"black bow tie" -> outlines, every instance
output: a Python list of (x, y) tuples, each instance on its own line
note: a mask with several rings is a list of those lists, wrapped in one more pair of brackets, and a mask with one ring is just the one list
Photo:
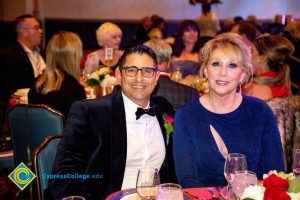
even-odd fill
[(136, 114), (135, 112), (136, 116), (136, 120), (138, 120), (143, 114), (147, 114), (151, 116), (155, 116), (155, 112), (156, 114), (155, 109), (157, 107), (153, 106), (155, 107), (152, 107), (148, 109), (143, 109), (139, 107), (137, 109)]

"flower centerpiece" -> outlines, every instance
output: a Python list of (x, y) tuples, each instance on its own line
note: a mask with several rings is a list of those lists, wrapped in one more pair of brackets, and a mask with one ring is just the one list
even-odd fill
[(164, 122), (164, 126), (166, 130), (166, 138), (167, 144), (169, 143), (169, 139), (171, 134), (173, 131), (173, 127), (174, 119), (171, 117), (165, 114), (163, 116)]
[(295, 177), (292, 173), (286, 174), (282, 172), (277, 173), (276, 169), (275, 171), (270, 171), (266, 176), (266, 173), (263, 177), (263, 185), (260, 185), (250, 186), (246, 188), (241, 198), (243, 200), (299, 200), (300, 198), (300, 176)]
[[(117, 84), (117, 82), (116, 78), (112, 75), (113, 71), (108, 67), (103, 67), (101, 68), (100, 68), (91, 74), (86, 81), (87, 86), (100, 91), (97, 92), (95, 92), (99, 94), (95, 96), (98, 96), (105, 95), (109, 93), (111, 93), (112, 88)], [(109, 89), (108, 91), (106, 90)]]

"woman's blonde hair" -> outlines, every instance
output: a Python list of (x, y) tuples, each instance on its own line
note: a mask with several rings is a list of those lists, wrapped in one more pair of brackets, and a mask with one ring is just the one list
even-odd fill
[(117, 33), (122, 35), (122, 32), (118, 25), (115, 24), (111, 22), (106, 22), (102, 24), (101, 24), (96, 31), (96, 35), (97, 41), (99, 46), (103, 47), (108, 39), (113, 33)]
[(35, 86), (36, 90), (42, 94), (46, 94), (53, 91), (57, 91), (60, 89), (62, 82), (64, 78), (64, 73), (69, 74), (75, 78), (79, 81), (80, 77), (80, 62), (82, 55), (82, 43), (80, 38), (76, 33), (70, 32), (60, 31), (53, 35), (48, 43), (46, 51), (46, 67), (44, 72), (38, 79)]
[(264, 35), (259, 37), (254, 41), (254, 45), (260, 55), (265, 55), (267, 59), (267, 64), (270, 70), (276, 72), (277, 76), (275, 77), (255, 77), (253, 81), (258, 84), (265, 85), (271, 85), (273, 86), (283, 84), (289, 88), (291, 88), (290, 71), (289, 67), (285, 61), (288, 56), (293, 54), (294, 50), (293, 44), (286, 38), (282, 36), (278, 35)]
[(204, 69), (205, 69), (213, 52), (217, 49), (221, 49), (222, 50), (228, 54), (237, 54), (240, 59), (241, 66), (245, 71), (246, 74), (244, 78), (242, 83), (247, 83), (251, 82), (252, 75), (253, 73), (251, 55), (251, 47), (247, 45), (242, 37), (235, 33), (227, 32), (216, 36), (215, 38), (207, 42), (204, 47), (200, 50), (200, 64), (201, 66), (200, 71), (200, 75), (202, 78), (206, 78), (204, 73)]

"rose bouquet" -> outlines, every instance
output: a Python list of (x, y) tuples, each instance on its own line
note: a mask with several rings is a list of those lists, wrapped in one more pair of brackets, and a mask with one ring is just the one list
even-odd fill
[(91, 74), (86, 81), (86, 85), (89, 87), (86, 87), (86, 91), (90, 94), (90, 98), (94, 98), (99, 96), (103, 96), (104, 95), (109, 94), (112, 92), (113, 88), (117, 83), (115, 76), (113, 76), (114, 71), (110, 70), (112, 69), (108, 67), (104, 67), (100, 68)]
[(86, 82), (88, 86), (92, 86), (91, 87), (100, 85), (103, 89), (104, 88), (107, 86), (108, 82), (109, 79), (111, 83), (112, 82), (116, 82), (116, 78), (115, 77), (110, 75), (111, 71), (112, 72), (111, 68), (107, 67), (102, 67), (104, 68), (100, 68), (93, 73), (89, 76)]
[(288, 174), (283, 173), (285, 172), (270, 171), (267, 175), (264, 175), (263, 179), (263, 185), (261, 186), (257, 185), (246, 188), (241, 198), (243, 200), (300, 200), (300, 176), (296, 177), (292, 173)]

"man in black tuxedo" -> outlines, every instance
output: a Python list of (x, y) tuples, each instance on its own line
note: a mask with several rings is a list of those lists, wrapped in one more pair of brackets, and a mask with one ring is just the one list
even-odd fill
[(160, 71), (160, 77), (157, 85), (153, 93), (154, 95), (161, 96), (165, 97), (172, 105), (174, 109), (176, 109), (181, 106), (195, 98), (199, 98), (199, 93), (196, 89), (174, 81), (170, 79), (170, 75), (167, 72), (169, 68), (171, 58), (172, 50), (169, 44), (162, 40), (158, 39), (151, 39), (144, 44), (152, 49), (156, 54), (158, 62), (158, 68)]
[[(116, 71), (116, 77), (122, 89), (108, 95), (97, 99), (80, 101), (74, 103), (70, 110), (63, 136), (58, 148), (52, 174), (61, 176), (69, 174), (89, 175), (91, 178), (84, 179), (82, 178), (58, 178), (52, 179), (49, 183), (49, 190), (51, 194), (51, 199), (61, 199), (66, 196), (77, 195), (83, 196), (87, 199), (105, 199), (109, 194), (122, 189), (135, 188), (138, 169), (147, 166), (160, 169), (161, 182), (175, 182), (174, 168), (169, 163), (173, 163), (170, 147), (171, 140), (167, 141), (166, 131), (164, 127), (165, 120), (163, 115), (173, 116), (174, 110), (168, 101), (162, 97), (150, 97), (159, 77), (159, 72), (157, 66), (156, 55), (151, 49), (143, 45), (137, 45), (126, 50), (120, 59), (120, 67)], [(143, 114), (141, 108), (146, 109), (147, 114)], [(100, 178), (92, 178), (96, 175), (100, 175)]]
[(11, 94), (18, 89), (23, 88), (28, 88), (32, 85), (34, 78), (41, 74), (45, 67), (45, 63), (39, 52), (38, 46), (40, 45), (42, 38), (42, 34), (43, 32), (37, 19), (31, 15), (28, 14), (17, 17), (15, 21), (15, 28), (17, 35), (17, 41), (7, 48), (3, 50), (0, 54), (0, 65), (1, 69), (0, 78), (0, 101), (6, 104)]

